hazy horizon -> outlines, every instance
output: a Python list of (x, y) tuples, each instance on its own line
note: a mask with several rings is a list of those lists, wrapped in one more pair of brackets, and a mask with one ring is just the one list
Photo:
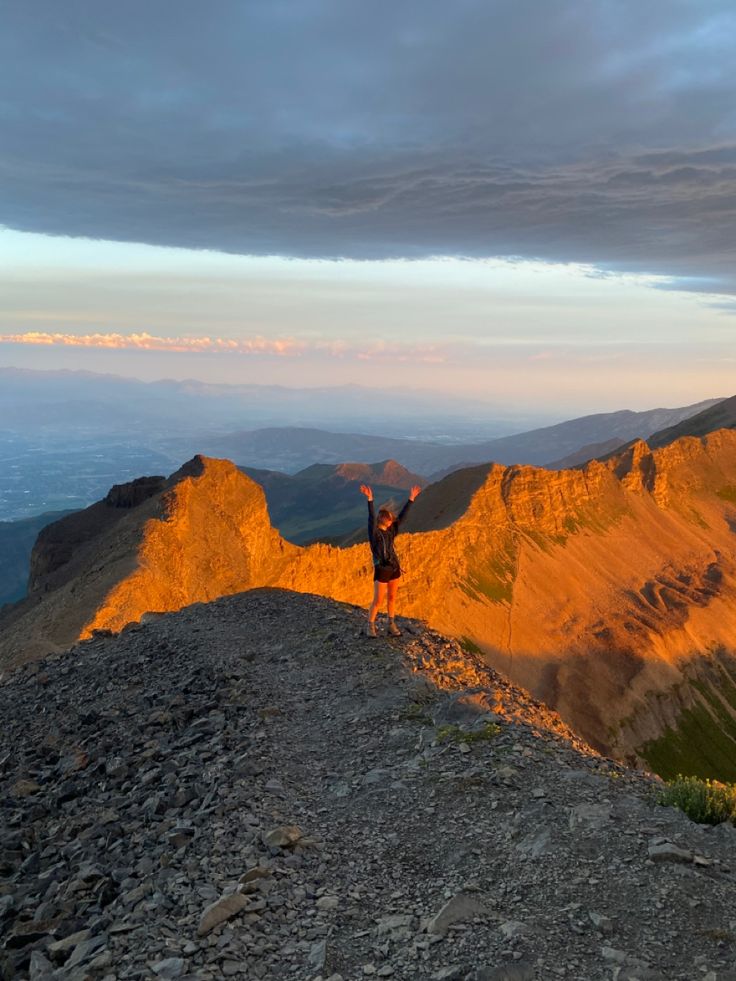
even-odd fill
[[(179, 374), (160, 375), (155, 372), (156, 361), (146, 351), (144, 370), (134, 373), (136, 363), (131, 362), (131, 370), (123, 372), (112, 370), (113, 364), (98, 369), (80, 364), (76, 349), (61, 352), (51, 365), (39, 367), (35, 357), (15, 357), (13, 364), (2, 358), (4, 348), (0, 347), (0, 371), (31, 372), (35, 375), (75, 375), (113, 379), (124, 382), (139, 382), (148, 386), (190, 384), (227, 392), (235, 392), (239, 389), (282, 390), (287, 393), (312, 393), (329, 394), (355, 391), (397, 396), (408, 405), (426, 398), (432, 400), (433, 415), (440, 416), (444, 410), (451, 409), (449, 418), (454, 420), (470, 413), (479, 412), (487, 419), (502, 422), (510, 418), (522, 420), (519, 425), (534, 428), (550, 425), (577, 417), (621, 411), (639, 412), (661, 408), (674, 408), (706, 401), (724, 399), (735, 393), (731, 391), (710, 391), (701, 398), (691, 400), (673, 399), (666, 403), (643, 398), (640, 404), (619, 404), (614, 398), (610, 405), (595, 401), (590, 405), (581, 405), (579, 412), (566, 412), (564, 405), (559, 404), (534, 411), (536, 403), (533, 399), (506, 404), (488, 394), (439, 393), (432, 387), (370, 384), (370, 379), (329, 383), (311, 377), (298, 384), (251, 380), (223, 380), (194, 376), (183, 371)], [(376, 417), (370, 408), (366, 411), (366, 421), (375, 429)], [(82, 349), (82, 358), (89, 353), (87, 349)], [(301, 411), (297, 402), (293, 411)], [(515, 432), (522, 432), (524, 428), (513, 428)]]

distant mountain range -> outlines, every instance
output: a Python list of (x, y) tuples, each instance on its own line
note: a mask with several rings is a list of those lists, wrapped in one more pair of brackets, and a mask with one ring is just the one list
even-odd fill
[(226, 432), (247, 428), (299, 425), (391, 435), (415, 435), (427, 439), (469, 440), (481, 434), (501, 435), (524, 430), (546, 421), (545, 413), (521, 413), (499, 405), (420, 390), (342, 385), (317, 388), (295, 388), (275, 385), (239, 384), (211, 384), (194, 380), (145, 382), (137, 379), (79, 371), (41, 371), (0, 367), (0, 429), (34, 432), (77, 430), (92, 433), (145, 433), (148, 439), (175, 436), (186, 439), (205, 432)]
[(527, 432), (481, 442), (450, 445), (353, 433), (339, 433), (307, 428), (268, 428), (203, 438), (200, 449), (208, 455), (227, 457), (244, 466), (254, 466), (294, 473), (315, 462), (336, 464), (348, 458), (363, 462), (390, 457), (409, 469), (435, 479), (452, 469), (482, 462), (526, 463), (550, 467), (561, 458), (578, 453), (584, 445), (615, 441), (624, 444), (635, 438), (646, 438), (652, 433), (677, 423), (716, 405), (722, 400), (714, 399), (688, 406), (670, 409), (661, 408), (637, 412), (627, 410), (586, 416)]
[[(645, 763), (666, 776), (679, 771), (736, 780), (736, 432), (724, 428), (700, 439), (684, 438), (655, 451), (639, 440), (606, 461), (557, 472), (534, 467), (485, 464), (450, 474), (421, 493), (399, 542), (405, 580), (401, 590), (401, 610), (457, 637), (557, 711), (577, 732), (605, 753)], [(148, 478), (114, 488), (105, 500), (42, 529), (33, 552), (30, 595), (0, 617), (0, 663), (10, 664), (63, 648), (99, 630), (120, 631), (149, 611), (165, 611), (260, 586), (276, 586), (366, 605), (373, 585), (367, 546), (338, 549), (322, 544), (301, 548), (285, 540), (271, 525), (262, 488), (229, 462), (196, 457), (169, 478)]]
[[(662, 447), (683, 436), (702, 436), (721, 428), (736, 428), (736, 396), (727, 399), (719, 400), (691, 416), (689, 415), (679, 422), (652, 433), (646, 440), (652, 448)], [(585, 446), (566, 457), (549, 464), (550, 469), (562, 469), (583, 464), (593, 459), (605, 459), (626, 446), (628, 441), (617, 436), (604, 442)]]

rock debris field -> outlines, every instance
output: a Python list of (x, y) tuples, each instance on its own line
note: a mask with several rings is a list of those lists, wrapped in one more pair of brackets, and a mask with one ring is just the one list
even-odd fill
[(679, 812), (656, 804), (657, 782), (594, 754), (549, 711), (458, 646), (417, 621), (401, 621), (402, 638), (363, 637), (364, 611), (321, 598), (278, 590), (256, 590), (131, 626), (116, 637), (99, 637), (13, 673), (0, 684), (0, 961), (4, 978), (123, 979), (406, 979), (458, 981), (736, 979), (736, 828), (697, 826)]

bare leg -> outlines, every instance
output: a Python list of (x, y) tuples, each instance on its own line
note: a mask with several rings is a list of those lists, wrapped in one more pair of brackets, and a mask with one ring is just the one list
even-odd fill
[(372, 602), (369, 609), (369, 622), (374, 624), (379, 607), (381, 606), (386, 594), (387, 588), (387, 584), (376, 581), (374, 583), (374, 594)]
[(388, 634), (392, 636), (401, 636), (401, 631), (397, 626), (394, 619), (395, 602), (399, 579), (388, 582), (387, 606), (389, 619), (388, 630)]

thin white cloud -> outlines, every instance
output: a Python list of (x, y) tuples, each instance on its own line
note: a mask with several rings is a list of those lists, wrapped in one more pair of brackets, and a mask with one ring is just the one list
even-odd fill
[(238, 340), (216, 337), (165, 337), (153, 335), (146, 332), (125, 334), (117, 333), (95, 333), (79, 335), (66, 333), (29, 331), (24, 333), (0, 335), (0, 343), (45, 346), (60, 346), (86, 348), (164, 351), (180, 353), (201, 353), (205, 352), (294, 356), (304, 353), (305, 345), (292, 339), (270, 339), (259, 337)]
[(83, 334), (29, 331), (21, 333), (0, 334), (0, 344), (79, 348), (106, 350), (151, 351), (190, 354), (224, 354), (254, 356), (275, 356), (281, 358), (293, 358), (312, 355), (339, 359), (420, 361), (427, 363), (441, 363), (446, 357), (438, 346), (422, 344), (406, 344), (377, 342), (362, 346), (339, 340), (318, 341), (306, 341), (293, 338), (267, 338), (259, 336), (238, 339), (207, 336), (158, 336), (145, 332), (125, 334), (115, 332)]

